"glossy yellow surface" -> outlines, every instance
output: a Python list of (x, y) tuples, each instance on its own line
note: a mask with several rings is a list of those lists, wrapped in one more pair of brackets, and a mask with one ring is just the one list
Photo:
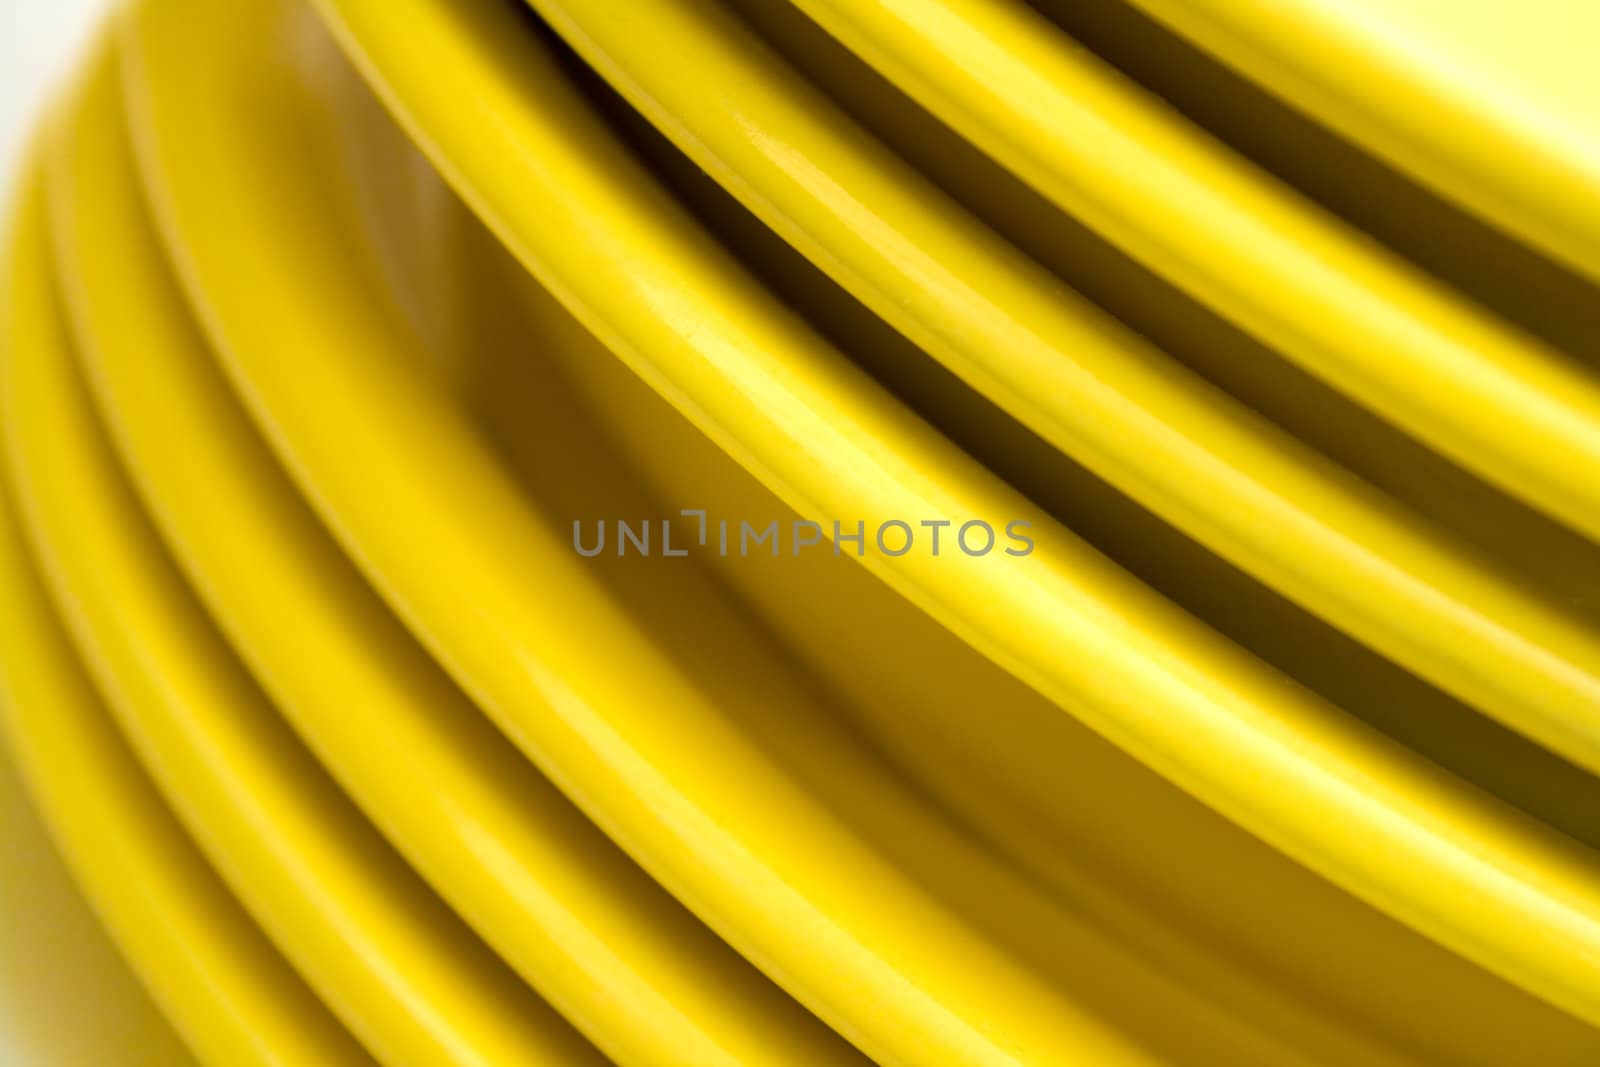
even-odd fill
[(1518, 4), (1514, 13), (1495, 3), (1454, 0), (1135, 0), (1139, 5), (1318, 119), (1590, 277), (1600, 278), (1600, 118), (1595, 108), (1594, 47), (1600, 39), (1600, 10), (1586, 0), (1535, 0)]
[[(188, 840), (108, 719), (23, 548), (9, 492), (5, 520), (0, 526), (0, 566), (4, 566), (4, 702), (8, 740), (45, 818), (96, 909), (190, 1047), (209, 1064), (360, 1063), (365, 1057), (276, 952)], [(6, 376), (18, 353), (61, 355), (67, 342), (52, 285), (42, 197), (36, 183), (20, 206), (8, 250), (4, 312)], [(5, 421), (9, 427), (13, 403), (7, 390)]]
[[(1600, 635), (1553, 590), (1538, 596), (1507, 569), (1349, 474), (1152, 349), (1119, 322), (1075, 295), (863, 132), (728, 14), (709, 5), (670, 0), (641, 11), (637, 4), (535, 0), (561, 32), (684, 150), (816, 264), (915, 342), (1054, 445), (1218, 552), (1410, 669), (1591, 769), (1600, 768), (1600, 724), (1590, 712), (1600, 703)], [(684, 65), (704, 76), (685, 80)]]
[[(1359, 727), (1167, 605), (971, 464), (790, 317), (666, 201), (574, 107), (539, 101), (547, 80), (531, 43), (509, 31), (510, 16), (493, 5), (366, 4), (347, 0), (338, 9), (420, 140), (452, 168), (467, 198), (525, 263), (611, 348), (803, 515), (1016, 514), (1031, 520), (1048, 547), (1016, 564), (994, 558), (869, 557), (867, 563), (911, 600), (1015, 674), (1226, 814), (1363, 896), (1570, 1008), (1600, 1016), (1587, 962), (1600, 939), (1600, 902), (1593, 855), (1545, 833)], [(457, 99), (475, 99), (518, 121), (481, 129), (452, 120)], [(427, 64), (403, 42), (428, 40)], [(438, 77), (439, 57), (455, 79)]]
[(703, 929), (521, 760), (411, 640), (316, 523), (227, 390), (169, 275), (137, 188), (112, 69), (105, 68), (88, 87), (54, 187), (66, 195), (59, 230), (88, 368), (120, 445), (155, 516), (206, 600), (292, 723), (400, 849), (520, 972), (619, 1058), (741, 1063), (850, 1061), (850, 1051)]
[(1570, 475), (1600, 465), (1600, 381), (1591, 365), (1566, 357), (1458, 295), (1285, 185), (1101, 61), (1018, 0), (794, 0), (798, 5), (923, 104), (1068, 212), (1211, 309), (1456, 461), (1590, 536), (1600, 540), (1600, 481)]
[[(1599, 435), (1584, 352), (1518, 333), (1485, 304), (1301, 197), (1010, 0), (797, 0), (797, 11), (740, 0), (239, 0), (144, 0), (127, 8), (58, 107), (12, 223), (0, 344), (0, 690), (8, 745), (76, 880), (176, 1035), (129, 997), (162, 1062), (271, 1063), (498, 1064), (1589, 1064), (1600, 1054), (1600, 565), (1593, 482), (1570, 474)], [(578, 554), (574, 522), (678, 516), (683, 507), (755, 522), (1027, 521), (1032, 553), (802, 553)], [(1347, 409), (1295, 407), (1293, 362), (1394, 421)], [(1256, 337), (1236, 375), (1198, 358), (1239, 327)], [(36, 942), (0, 946), (8, 976), (38, 965)], [(1081, 221), (1103, 244), (1039, 249)]]
[(406, 1051), (440, 1063), (584, 1062), (585, 1046), (549, 1009), (524, 993), (500, 961), (458, 927), (455, 919), (356, 813), (280, 721), (196, 604), (121, 479), (65, 345), (34, 347), (5, 366), (6, 457), (25, 525), (40, 556), (41, 570), (107, 702), (178, 813), (236, 893), (333, 1009), (380, 1059)]
[[(338, 265), (354, 242), (336, 201), (317, 196), (330, 150), (291, 125), (292, 153), (223, 109), (230, 101), (284, 101), (286, 86), (228, 96), (196, 95), (182, 78), (279, 73), (239, 61), (270, 28), (167, 4), (134, 26), (157, 202), (226, 362), (294, 472), (378, 584), (501, 725), (651, 871), (738, 947), (767, 965), (797, 995), (869, 1050), (992, 1063), (1018, 1049), (1038, 1048), (1051, 1057), (1148, 1058), (1139, 1045), (1158, 1038), (1174, 1048), (1201, 1025), (1232, 1055), (1267, 1062), (1262, 1042), (1185, 990), (1117, 951), (974, 847), (828, 722), (820, 694), (732, 610), (665, 569), (636, 567), (623, 602), (568, 547), (566, 522), (550, 523), (526, 499), (459, 408), (404, 368), (425, 362), (406, 332), (353, 270), (320, 277), (280, 268), (289, 261)], [(1168, 1005), (1160, 1031), (1145, 1036), (1108, 1024), (1097, 1005), (1072, 1000), (1120, 972)], [(275, 203), (256, 182), (293, 195), (307, 210), (256, 231), (260, 244), (221, 241), (207, 218)], [(195, 70), (192, 33), (209, 25), (216, 34), (211, 71)], [(647, 630), (640, 615), (688, 602), (697, 617)], [(315, 410), (283, 401), (310, 382), (334, 404)], [(254, 310), (282, 299), (296, 314), (264, 317)], [(343, 352), (342, 360), (286, 360), (293, 353)], [(746, 670), (729, 675), (722, 662), (733, 648)], [(218, 185), (205, 172), (220, 165), (235, 179)], [(216, 155), (195, 156), (193, 143), (215, 145)], [(416, 521), (393, 522), (398, 506)]]

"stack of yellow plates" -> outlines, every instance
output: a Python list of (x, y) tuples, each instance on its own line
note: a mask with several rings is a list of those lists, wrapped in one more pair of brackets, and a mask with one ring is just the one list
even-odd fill
[[(139, 0), (122, 9), (46, 124), (11, 218), (0, 322), (0, 692), (7, 745), (26, 785), (6, 793), (4, 1003), (42, 1063), (499, 1065), (1582, 1064), (1600, 1063), (1600, 74), (1600, 9), (1587, 0), (511, 0)], [(73, 894), (81, 892), (132, 969), (125, 974)]]

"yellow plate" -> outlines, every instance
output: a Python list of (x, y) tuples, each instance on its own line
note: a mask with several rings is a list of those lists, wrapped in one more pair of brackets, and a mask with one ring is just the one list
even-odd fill
[[(138, 190), (113, 67), (103, 63), (86, 82), (55, 164), (57, 237), (86, 368), (134, 481), (207, 606), (289, 720), (396, 846), (484, 938), (613, 1058), (625, 1063), (804, 1064), (859, 1061), (859, 1055), (777, 990), (640, 872), (493, 729), (397, 623), (315, 520), (233, 400), (170, 276)], [(534, 423), (558, 428), (559, 408), (547, 401)], [(554, 434), (542, 446), (562, 446)]]
[[(867, 560), (899, 588), (1020, 675), (1249, 827), (1408, 922), (1577, 1011), (1596, 1012), (1585, 944), (1597, 936), (1590, 855), (1349, 722), (1159, 601), (993, 481), (820, 345), (720, 256), (590, 123), (511, 13), (489, 5), (341, 4), (347, 28), (404, 94), (436, 157), (526, 261), (618, 351), (809, 516), (1012, 515), (1034, 519), (1044, 549), (1025, 560)], [(815, 803), (759, 790), (765, 817), (740, 796), (734, 777), (690, 784), (679, 770), (670, 813), (655, 782), (624, 786), (605, 765), (571, 724), (606, 738), (704, 766), (713, 751), (747, 747), (729, 734), (688, 680), (593, 594), (579, 569), (531, 571), (526, 560), (572, 559), (569, 548), (527, 518), (451, 417), (393, 374), (394, 355), (413, 341), (339, 292), (366, 273), (324, 206), (320, 224), (281, 209), (325, 205), (311, 170), (324, 151), (249, 101), (285, 99), (282, 86), (218, 93), (198, 89), (260, 76), (242, 55), (270, 33), (235, 14), (191, 47), (207, 20), (147, 6), (137, 39), (146, 160), (181, 266), (235, 378), (299, 479), (398, 608), (469, 689), (633, 853), (739, 946), (770, 960), (776, 941), (752, 945), (750, 930), (770, 930), (784, 880), (741, 854), (738, 895), (702, 868), (708, 826), (747, 823), (738, 840), (776, 858), (771, 838), (839, 841), (836, 829), (796, 835), (791, 821)], [(788, 986), (836, 1023), (839, 967), (873, 959), (825, 942), (781, 942), (817, 970), (786, 964)], [(987, 1003), (1002, 983), (974, 963), (978, 948), (913, 958), (973, 1004)], [(581, 637), (599, 633), (672, 715), (672, 728), (630, 709), (625, 686)], [(555, 663), (566, 688), (588, 663), (584, 702), (560, 701), (566, 721), (552, 720), (533, 696), (528, 664)], [(878, 1003), (874, 1020), (898, 1041), (930, 1040), (927, 1002), (901, 996)], [(869, 904), (848, 929), (882, 942), (909, 913)], [(817, 867), (856, 874), (823, 887), (859, 907), (865, 867), (841, 860)], [(1027, 1002), (1014, 996), (992, 1013), (1029, 1031)], [(495, 122), (465, 122), (458, 101), (467, 100)], [(588, 714), (594, 706), (629, 723), (624, 731)], [(308, 395), (345, 397), (323, 408), (295, 400)], [(541, 597), (563, 603), (559, 619), (537, 608)], [(216, 218), (237, 220), (229, 240), (215, 229)], [(660, 830), (667, 814), (695, 832)], [(471, 603), (475, 624), (463, 627), (461, 605)], [(787, 830), (763, 823), (781, 810)]]
[[(800, 326), (707, 240), (582, 111), (511, 17), (493, 4), (341, 1), (333, 4), (348, 39), (413, 132), (524, 263), (620, 356), (719, 443), (808, 518), (1005, 515), (1032, 520), (1041, 548), (1026, 559), (867, 556), (866, 564), (970, 643), (1212, 805), (1359, 895), (1506, 976), (1590, 1019), (1600, 1019), (1590, 944), (1600, 945), (1600, 901), (1594, 856), (1366, 731), (1173, 609), (982, 472)], [(189, 181), (167, 204), (174, 216), (229, 217), (239, 208), (203, 210), (202, 193), (248, 177)], [(496, 118), (492, 123), (463, 122), (455, 103), (466, 98)], [(179, 228), (191, 257), (205, 239), (193, 222)], [(195, 275), (202, 282), (227, 268), (219, 251)], [(173, 150), (163, 161), (170, 176), (196, 158)], [(225, 136), (214, 122), (204, 137), (170, 138), (199, 144)], [(270, 155), (239, 171), (269, 168)], [(426, 62), (411, 42), (429, 41)]]
[[(524, 12), (494, 0), (322, 0), (342, 41), (432, 157), (417, 154), (301, 3), (148, 0), (125, 15), (120, 66), (101, 54), (57, 131), (48, 176), (54, 255), (35, 198), (22, 214), (0, 375), (5, 458), (45, 581), (16, 552), (15, 632), (0, 627), (11, 724), (46, 808), (77, 852), (86, 882), (197, 1052), (231, 1066), (301, 1042), (305, 1061), (435, 1062), (860, 1062), (860, 1052), (894, 1062), (1589, 1063), (1600, 1046), (1598, 781), (1350, 642), (1071, 463), (1068, 452), (1173, 522), (1396, 659), (1569, 753), (1585, 755), (1597, 638), (1559, 602), (1586, 587), (1532, 582), (1597, 548), (1464, 475), (1321, 386), (1264, 421), (1246, 405), (1307, 377), (1256, 347), (1226, 397), (1026, 259), (1016, 222), (1067, 220), (946, 130), (932, 137), (977, 166), (956, 185), (925, 158), (908, 167), (710, 3), (535, 0), (573, 44), (758, 218), (752, 219), (580, 70), (567, 69)], [(980, 518), (1031, 523), (1032, 555), (864, 555), (681, 560), (575, 553), (576, 518), (673, 515), (685, 504), (759, 521)], [(1256, 219), (1247, 208), (1295, 206), (1086, 58), (1069, 87), (1183, 191), (1221, 192), (1242, 226), (1287, 220), (1349, 252), (1349, 231), (1308, 209)], [(1462, 324), (1523, 372), (1545, 358), (1458, 298), (1370, 249), (1339, 311), (1381, 311), (1411, 357)], [(1061, 91), (1060, 37), (1003, 0), (910, 0), (917, 25), (954, 54)], [(179, 867), (97, 842), (93, 805), (128, 803), (138, 843), (185, 839), (133, 758), (93, 761), (120, 728), (198, 844), (188, 897), (162, 886)], [(183, 908), (213, 891), (268, 962), (246, 982), (193, 919), (200, 961), (178, 960), (155, 902)], [(1086, 290), (1138, 329), (1161, 282), (1124, 302), (1112, 291), (1139, 270), (1107, 246), (1111, 278)], [(1010, 163), (1050, 140), (995, 148), (984, 122), (1038, 119), (1021, 91), (962, 128)], [(1155, 263), (1184, 285), (1247, 260), (1199, 243), (1204, 263)], [(790, 7), (767, 6), (812, 34), (789, 53), (825, 64), (842, 53)], [(1101, 539), (1137, 541), (1126, 573), (1072, 534), (1063, 515)], [(1282, 339), (1314, 346), (1328, 322), (1285, 304)], [(217, 1010), (267, 1013), (261, 1044), (235, 1056), (239, 1030)], [(1385, 498), (1313, 449), (1384, 467)], [(1265, 282), (1221, 311), (1236, 317), (1284, 294)], [(1295, 410), (1342, 403), (1305, 441)], [(132, 785), (75, 792), (66, 768)], [(74, 640), (110, 707), (108, 721), (72, 657)], [(141, 897), (107, 873), (151, 869)], [(44, 718), (74, 693), (89, 717)], [(307, 1020), (273, 1017), (300, 997)], [(1414, 500), (1404, 486), (1448, 474)]]
[(382, 1062), (599, 1064), (603, 1058), (491, 954), (388, 848), (289, 732), (193, 598), (134, 501), (91, 410), (60, 323), (61, 305), (46, 292), (17, 330), (33, 343), (9, 349), (2, 369), (6, 458), (22, 519), (55, 602), (117, 720), (176, 810), (228, 883), (325, 1002)]
[[(572, 552), (565, 518), (554, 533), (457, 406), (408, 369), (430, 363), (374, 282), (343, 202), (317, 193), (341, 172), (316, 127), (280, 109), (298, 91), (283, 69), (239, 62), (281, 29), (269, 4), (228, 12), (170, 4), (143, 8), (133, 29), (134, 87), (147, 171), (181, 267), (230, 372), (307, 495), (411, 625), (508, 731), (617, 840), (730, 941), (866, 1050), (953, 1062), (999, 1062), (1020, 1048), (1055, 1057), (1142, 1062), (1148, 1048), (1206, 1044), (1232, 1060), (1269, 1062), (1282, 1051), (1053, 906), (960, 835), (826, 718), (820, 695), (739, 611), (686, 570), (643, 566), (621, 595)], [(210, 196), (225, 196), (252, 242), (216, 241)], [(194, 97), (188, 78), (268, 78), (246, 91)], [(198, 27), (217, 37), (205, 63), (189, 44)], [(290, 260), (321, 266), (282, 270)]]
[[(287, 1063), (355, 1065), (371, 1062), (273, 948), (185, 835), (106, 716), (28, 559), (8, 494), (0, 525), (0, 684), (8, 748), (15, 754), (33, 795), (81, 886), (165, 1014), (204, 1063), (266, 1066)], [(41, 181), (33, 181), (19, 209), (7, 255), (0, 357), (6, 362), (64, 345), (64, 326), (55, 317)], [(161, 1038), (156, 1032), (148, 1052), (158, 1052)]]

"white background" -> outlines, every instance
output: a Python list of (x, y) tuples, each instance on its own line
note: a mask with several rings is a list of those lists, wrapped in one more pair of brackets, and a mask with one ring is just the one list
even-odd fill
[[(9, 211), (21, 155), (26, 149), (36, 119), (52, 91), (71, 66), (109, 4), (107, 0), (0, 0), (0, 188), (0, 201)], [(26, 1067), (5, 1033), (0, 1031), (0, 1065)]]
[(54, 87), (67, 70), (108, 5), (107, 0), (0, 0), (0, 179), (4, 186), (3, 200), (9, 205), (20, 154), (25, 148), (36, 117)]

